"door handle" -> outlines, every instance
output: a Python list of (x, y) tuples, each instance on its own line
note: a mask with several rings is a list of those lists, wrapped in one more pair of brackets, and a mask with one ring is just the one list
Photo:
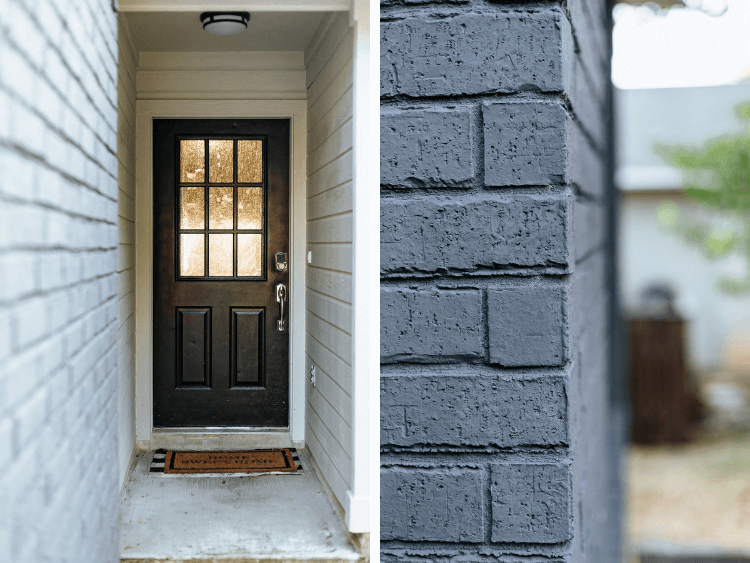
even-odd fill
[(285, 309), (285, 303), (287, 300), (287, 290), (286, 285), (282, 283), (278, 283), (275, 287), (276, 291), (276, 299), (280, 306), (280, 317), (277, 323), (278, 331), (282, 332), (286, 332)]

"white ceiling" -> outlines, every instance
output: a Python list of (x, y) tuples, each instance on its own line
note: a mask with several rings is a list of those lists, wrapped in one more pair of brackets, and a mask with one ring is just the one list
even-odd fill
[(126, 12), (121, 15), (126, 20), (134, 41), (136, 49), (140, 52), (184, 52), (269, 51), (303, 51), (308, 45), (326, 12), (264, 12), (252, 13), (247, 30), (239, 34), (230, 36), (219, 36), (210, 34), (204, 31), (199, 18), (200, 12)]

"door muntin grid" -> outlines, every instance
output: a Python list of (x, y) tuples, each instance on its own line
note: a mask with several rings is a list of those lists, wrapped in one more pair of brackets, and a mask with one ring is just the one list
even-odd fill
[[(177, 140), (177, 182), (175, 200), (176, 209), (175, 268), (176, 278), (182, 281), (200, 280), (205, 281), (266, 280), (267, 202), (266, 137), (180, 136)], [(220, 268), (218, 262), (220, 248), (231, 263), (231, 273), (227, 264)], [(226, 172), (229, 142), (231, 145), (231, 175)], [(217, 162), (224, 162), (225, 169), (217, 173)], [(212, 153), (211, 148), (222, 149)]]

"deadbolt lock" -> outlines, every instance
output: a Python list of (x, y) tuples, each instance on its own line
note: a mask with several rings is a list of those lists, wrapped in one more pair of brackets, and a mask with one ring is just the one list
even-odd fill
[(279, 252), (275, 254), (275, 267), (278, 272), (286, 272), (288, 268), (287, 258), (285, 252)]

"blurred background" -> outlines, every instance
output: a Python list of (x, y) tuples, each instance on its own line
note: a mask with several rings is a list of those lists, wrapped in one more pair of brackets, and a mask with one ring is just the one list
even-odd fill
[(614, 5), (612, 78), (616, 91), (617, 160), (616, 182), (620, 190), (619, 223), (619, 256), (621, 297), (629, 332), (632, 415), (632, 441), (626, 460), (628, 562), (658, 563), (750, 561), (750, 189), (750, 0), (665, 0), (658, 3), (628, 2)]

